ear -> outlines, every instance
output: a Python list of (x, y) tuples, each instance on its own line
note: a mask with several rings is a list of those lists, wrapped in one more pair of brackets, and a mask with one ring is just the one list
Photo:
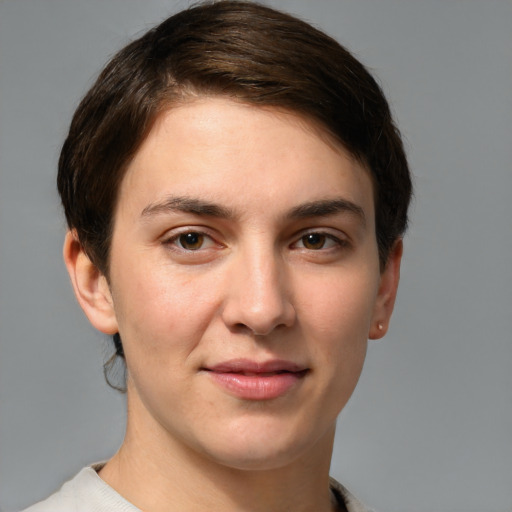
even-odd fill
[(386, 333), (388, 329), (390, 320), (393, 310), (397, 293), (400, 275), (400, 267), (403, 250), (403, 243), (401, 238), (394, 243), (384, 269), (381, 273), (380, 282), (370, 329), (368, 337), (373, 340), (382, 338)]
[(106, 278), (91, 261), (84, 250), (74, 229), (66, 234), (63, 250), (64, 259), (76, 297), (84, 312), (93, 326), (103, 333), (111, 335), (118, 332), (118, 327), (111, 292)]

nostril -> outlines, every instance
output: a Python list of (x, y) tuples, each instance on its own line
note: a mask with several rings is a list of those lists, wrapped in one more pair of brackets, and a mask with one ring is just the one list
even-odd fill
[(230, 330), (235, 333), (240, 334), (254, 334), (252, 329), (243, 323), (236, 323), (236, 324), (230, 327)]

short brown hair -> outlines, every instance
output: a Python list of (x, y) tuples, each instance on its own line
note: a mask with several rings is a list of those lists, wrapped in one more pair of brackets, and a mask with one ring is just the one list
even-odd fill
[(123, 49), (109, 62), (76, 110), (59, 160), (58, 187), (69, 228), (76, 229), (80, 243), (93, 262), (104, 274), (108, 275), (110, 241), (119, 186), (130, 161), (146, 137), (159, 113), (190, 95), (224, 95), (251, 104), (283, 108), (300, 114), (317, 122), (370, 170), (375, 190), (377, 239), (381, 264), (385, 264), (392, 244), (406, 230), (408, 206), (411, 194), (411, 180), (400, 135), (393, 121), (388, 104), (379, 86), (362, 64), (332, 38), (297, 18), (256, 3), (240, 1), (219, 1), (197, 5), (172, 16)]

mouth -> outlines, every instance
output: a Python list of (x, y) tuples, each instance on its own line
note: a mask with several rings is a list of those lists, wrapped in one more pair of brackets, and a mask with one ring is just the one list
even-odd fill
[(222, 389), (235, 397), (246, 400), (270, 400), (286, 394), (291, 391), (301, 383), (310, 370), (308, 368), (289, 361), (279, 360), (273, 360), (265, 362), (258, 362), (245, 359), (235, 359), (201, 369)]

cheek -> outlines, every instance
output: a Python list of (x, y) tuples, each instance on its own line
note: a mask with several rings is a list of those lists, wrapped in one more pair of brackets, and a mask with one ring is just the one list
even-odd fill
[(133, 350), (155, 353), (161, 361), (165, 351), (171, 347), (176, 351), (189, 352), (197, 342), (210, 320), (213, 313), (214, 298), (210, 290), (216, 290), (214, 283), (208, 282), (198, 276), (179, 272), (167, 265), (135, 264), (118, 268), (113, 288), (114, 305), (121, 335), (128, 351), (133, 344)]
[(306, 339), (311, 339), (310, 349), (316, 361), (318, 361), (337, 392), (342, 388), (350, 391), (356, 384), (363, 366), (366, 353), (368, 335), (377, 293), (378, 281), (373, 274), (353, 271), (337, 279), (333, 276), (320, 282), (316, 280), (321, 286), (309, 287), (309, 293), (303, 290), (301, 294), (306, 298), (301, 305), (302, 326)]
[(351, 335), (357, 338), (362, 335), (366, 339), (371, 322), (376, 300), (378, 287), (378, 276), (367, 272), (348, 271), (335, 275), (329, 275), (320, 279), (316, 276), (312, 276), (309, 280), (303, 280), (301, 287), (298, 291), (298, 296), (302, 297), (300, 304), (300, 310), (308, 326), (324, 338), (333, 340)]

